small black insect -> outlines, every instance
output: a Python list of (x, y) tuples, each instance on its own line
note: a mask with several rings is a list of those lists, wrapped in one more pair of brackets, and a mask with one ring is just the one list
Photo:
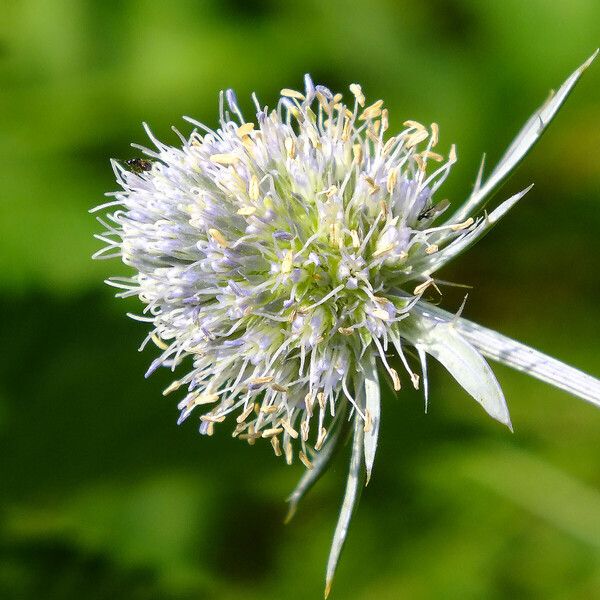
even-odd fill
[(419, 221), (430, 218), (443, 212), (448, 208), (449, 204), (448, 200), (443, 200), (437, 204), (430, 207), (422, 211), (417, 217)]
[(126, 165), (131, 168), (131, 171), (135, 173), (140, 173), (150, 171), (152, 167), (152, 161), (138, 158), (133, 158), (135, 159), (130, 159), (125, 161)]

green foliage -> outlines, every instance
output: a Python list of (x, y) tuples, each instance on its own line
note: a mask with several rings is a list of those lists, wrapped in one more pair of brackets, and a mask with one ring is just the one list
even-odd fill
[[(177, 429), (173, 398), (161, 398), (169, 373), (142, 379), (152, 352), (135, 353), (145, 327), (124, 318), (137, 303), (112, 300), (102, 278), (125, 270), (118, 262), (92, 263), (89, 257), (99, 246), (90, 236), (98, 229), (87, 211), (115, 186), (107, 159), (137, 156), (129, 142), (145, 143), (140, 121), (148, 121), (158, 135), (174, 142), (172, 123), (187, 133), (182, 113), (215, 124), (218, 89), (234, 86), (243, 106), (250, 111), (249, 91), (256, 90), (263, 103), (272, 103), (280, 87), (299, 87), (304, 72), (340, 91), (358, 80), (370, 97), (385, 98), (394, 130), (407, 118), (440, 123), (443, 151), (456, 142), (460, 160), (444, 190), (450, 200), (463, 198), (472, 185), (482, 152), (496, 159), (531, 112), (599, 43), (600, 6), (593, 0), (564, 2), (437, 0), (422, 3), (223, 0), (156, 2), (8, 1), (0, 21), (0, 304), (3, 314), (0, 392), (0, 597), (49, 599), (312, 598), (321, 596), (326, 558), (342, 494), (348, 455), (336, 458), (333, 468), (305, 499), (291, 525), (284, 526), (285, 498), (301, 474), (301, 466), (285, 467), (264, 446), (246, 447), (223, 432), (212, 439), (199, 438), (191, 422)], [(421, 397), (411, 391), (383, 395), (380, 445), (371, 483), (364, 492), (335, 582), (331, 598), (592, 598), (600, 588), (599, 412), (560, 392), (501, 368), (496, 368), (511, 409), (515, 435), (487, 419), (441, 369), (432, 368), (430, 414), (424, 416)], [(536, 187), (517, 209), (465, 260), (450, 266), (444, 277), (475, 285), (464, 314), (600, 375), (598, 307), (599, 170), (600, 66), (593, 65), (541, 143), (501, 194), (503, 199), (535, 180)], [(459, 306), (462, 290), (448, 289), (445, 305)]]

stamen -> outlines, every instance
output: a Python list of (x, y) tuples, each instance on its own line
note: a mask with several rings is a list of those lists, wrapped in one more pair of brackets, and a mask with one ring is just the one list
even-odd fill
[(230, 153), (223, 153), (219, 154), (215, 154), (209, 157), (212, 163), (223, 165), (233, 165), (237, 163), (240, 159), (237, 155)]
[(365, 104), (365, 97), (362, 91), (361, 85), (354, 83), (349, 86), (350, 91), (355, 97), (358, 104), (363, 108)]
[(436, 146), (439, 140), (439, 128), (438, 124), (434, 122), (430, 124), (431, 132), (431, 146), (434, 147)]
[(400, 391), (401, 389), (401, 384), (399, 376), (396, 370), (392, 368), (391, 367), (389, 372), (390, 372), (393, 382), (393, 386), (395, 391)]
[(364, 121), (373, 119), (381, 115), (381, 108), (383, 104), (383, 100), (379, 100), (374, 103), (365, 109), (359, 117), (359, 120)]
[(254, 214), (257, 210), (255, 207), (250, 206), (246, 206), (237, 210), (237, 214), (241, 216), (250, 216)]
[(313, 469), (313, 465), (306, 455), (303, 451), (299, 451), (299, 457), (302, 463), (309, 469)]
[(460, 231), (469, 228), (474, 223), (474, 219), (470, 216), (468, 219), (461, 223), (456, 224), (451, 226), (452, 231)]
[(276, 428), (271, 428), (263, 430), (262, 435), (263, 438), (267, 438), (275, 436), (283, 432), (283, 428), (279, 427), (274, 427)]
[(284, 428), (288, 435), (294, 439), (298, 439), (298, 433), (291, 425), (286, 419), (281, 419), (279, 423)]
[(245, 123), (239, 126), (236, 131), (237, 136), (242, 139), (253, 131), (254, 127), (254, 123), (249, 122), (251, 123)]
[(216, 229), (212, 228), (208, 230), (208, 232), (213, 238), (217, 243), (221, 247), (225, 248), (229, 247), (229, 243), (228, 242), (224, 237), (221, 232)]
[(274, 452), (277, 457), (279, 457), (282, 455), (280, 443), (279, 439), (276, 435), (272, 437), (271, 438), (271, 444), (273, 448)]
[(304, 100), (305, 98), (304, 94), (298, 91), (292, 89), (286, 88), (285, 88), (280, 91), (281, 96), (292, 98), (300, 100)]
[(315, 446), (315, 450), (319, 451), (321, 448), (327, 436), (327, 430), (323, 427), (321, 427)]

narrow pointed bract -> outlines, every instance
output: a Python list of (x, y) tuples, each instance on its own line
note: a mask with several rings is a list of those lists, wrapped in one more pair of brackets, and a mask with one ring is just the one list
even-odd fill
[(364, 431), (359, 420), (355, 419), (350, 466), (345, 493), (334, 535), (327, 565), (324, 598), (328, 597), (339, 558), (347, 535), (350, 522), (360, 494), (361, 483), (364, 479), (362, 468)]
[(147, 374), (162, 366), (183, 372), (164, 392), (179, 393), (179, 424), (196, 416), (200, 434), (210, 435), (225, 422), (232, 424), (232, 436), (251, 444), (266, 443), (289, 464), (297, 460), (307, 469), (289, 500), (291, 519), (301, 498), (320, 477), (349, 430), (353, 431), (349, 477), (326, 571), (327, 596), (362, 484), (371, 478), (379, 439), (381, 415), (380, 374), (399, 392), (405, 382), (424, 391), (426, 410), (430, 390), (426, 366), (427, 356), (433, 356), (492, 417), (511, 428), (505, 397), (484, 356), (507, 364), (600, 406), (600, 381), (460, 317), (426, 302), (423, 297), (440, 291), (434, 274), (486, 234), (531, 188), (515, 194), (488, 213), (482, 211), (489, 198), (537, 140), (596, 53), (529, 120), (486, 180), (482, 165), (472, 195), (448, 218), (449, 203), (438, 192), (458, 157), (454, 146), (441, 153), (438, 125), (406, 120), (401, 131), (390, 135), (388, 113), (381, 100), (369, 103), (360, 85), (350, 84), (350, 101), (305, 77), (305, 91), (284, 88), (274, 111), (262, 106), (253, 94), (257, 114), (246, 120), (231, 89), (221, 94), (219, 127), (215, 131), (188, 117), (195, 128), (176, 148), (161, 142), (144, 126), (154, 148), (137, 147), (147, 157), (112, 163), (119, 188), (111, 200), (97, 208), (104, 231), (96, 236), (105, 245), (94, 258), (120, 257), (134, 274), (109, 280), (119, 297), (138, 296), (144, 305), (143, 314), (133, 317), (151, 326), (141, 348), (151, 342), (160, 350)]
[(366, 422), (364, 428), (364, 451), (366, 471), (366, 484), (370, 480), (378, 442), (380, 418), (381, 413), (380, 402), (380, 388), (375, 357), (371, 352), (363, 363), (364, 377), (364, 384), (360, 392), (360, 396), (365, 398), (365, 405)]
[(459, 332), (453, 322), (444, 323), (423, 315), (417, 318), (411, 317), (412, 324), (408, 322), (404, 331), (405, 337), (419, 349), (435, 357), (448, 371), (464, 389), (470, 395), (494, 418), (512, 429), (507, 406), (500, 386), (489, 366), (481, 355)]

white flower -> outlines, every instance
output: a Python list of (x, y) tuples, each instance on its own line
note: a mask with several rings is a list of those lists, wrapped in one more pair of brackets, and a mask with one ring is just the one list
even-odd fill
[[(489, 177), (482, 182), (481, 170), (473, 194), (449, 217), (447, 201), (439, 201), (437, 192), (457, 158), (453, 145), (446, 157), (437, 153), (438, 127), (407, 120), (398, 135), (388, 135), (388, 116), (381, 99), (367, 106), (360, 85), (351, 85), (351, 103), (305, 77), (305, 92), (283, 90), (276, 109), (270, 112), (255, 100), (257, 115), (248, 122), (243, 116), (232, 91), (221, 94), (220, 127), (216, 132), (188, 118), (197, 127), (178, 149), (161, 143), (146, 129), (156, 149), (141, 149), (148, 158), (112, 164), (121, 190), (99, 209), (119, 207), (99, 220), (107, 231), (97, 237), (108, 245), (95, 256), (102, 258), (118, 256), (135, 271), (132, 277), (110, 279), (121, 297), (137, 295), (146, 306), (140, 319), (152, 325), (148, 336), (162, 351), (148, 372), (162, 365), (174, 368), (190, 356), (191, 368), (164, 393), (183, 388), (179, 422), (200, 412), (200, 433), (211, 435), (216, 423), (235, 421), (233, 435), (252, 444), (264, 437), (290, 464), (296, 454), (308, 469), (290, 499), (290, 516), (304, 493), (322, 472), (349, 422), (354, 432), (349, 481), (326, 572), (328, 592), (361, 482), (370, 477), (375, 455), (380, 417), (379, 367), (398, 391), (405, 376), (391, 366), (387, 357), (395, 351), (412, 385), (428, 391), (425, 357), (428, 353), (441, 362), (463, 387), (493, 417), (510, 427), (509, 413), (501, 390), (482, 354), (521, 370), (600, 405), (600, 382), (520, 344), (438, 308), (421, 299), (426, 290), (437, 289), (434, 273), (486, 233), (529, 189), (523, 190), (488, 213), (482, 212), (488, 198), (538, 138), (594, 55), (589, 59), (527, 123)], [(410, 365), (405, 349), (414, 346), (421, 361), (418, 370)]]

